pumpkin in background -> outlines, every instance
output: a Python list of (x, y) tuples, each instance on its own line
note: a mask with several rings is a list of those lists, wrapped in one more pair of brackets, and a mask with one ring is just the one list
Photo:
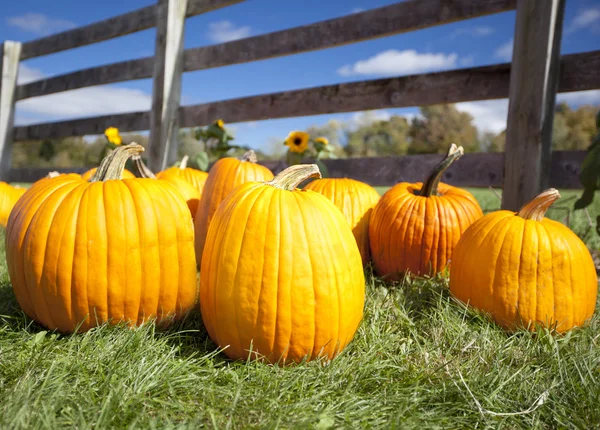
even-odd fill
[[(90, 169), (82, 174), (81, 173), (81, 178), (87, 181), (88, 181), (93, 177), (97, 170), (97, 168), (95, 167)], [(134, 174), (130, 171), (126, 169), (123, 169), (122, 175), (121, 179), (129, 179), (136, 178), (135, 174)]]
[(272, 181), (264, 183), (248, 182), (235, 189), (218, 208), (211, 222), (202, 259), (202, 269), (200, 273), (200, 301), (202, 317), (210, 337), (230, 358), (243, 360), (249, 357), (272, 362), (293, 362), (320, 357), (333, 358), (351, 341), (362, 319), (365, 296), (365, 282), (360, 254), (350, 227), (341, 213), (330, 200), (315, 192), (296, 189), (297, 185), (308, 178), (320, 175), (317, 165), (295, 165), (283, 171)]
[(369, 222), (373, 208), (380, 199), (380, 195), (374, 188), (367, 184), (359, 181), (347, 178), (326, 178), (314, 180), (304, 187), (304, 189), (315, 191), (323, 195), (329, 199), (339, 208), (350, 225), (361, 253), (363, 265), (370, 260), (369, 240), (368, 236), (369, 232)]
[(15, 187), (5, 182), (0, 182), (0, 225), (6, 228), (7, 221), (12, 210), (19, 198), (25, 193), (26, 189), (22, 188)]
[(538, 323), (546, 327), (555, 327), (558, 332), (563, 332), (586, 323), (594, 313), (596, 304), (598, 281), (594, 263), (588, 249), (575, 233), (563, 224), (544, 217), (546, 211), (560, 196), (556, 189), (548, 189), (527, 204), (516, 214), (512, 211), (502, 210), (488, 214), (474, 223), (464, 234), (454, 251), (450, 273), (450, 291), (458, 299), (490, 314), (497, 323), (508, 330), (524, 326), (534, 331)]
[(9, 274), (18, 303), (27, 315), (48, 328), (62, 332), (85, 331), (104, 322), (138, 324), (156, 316), (159, 323), (165, 325), (182, 316), (195, 305), (197, 296), (196, 273), (193, 243), (193, 226), (189, 210), (179, 192), (169, 182), (146, 179), (120, 179), (127, 157), (144, 150), (138, 144), (120, 146), (104, 159), (90, 183), (75, 175), (62, 175), (37, 181), (18, 201), (9, 219), (6, 234), (6, 255)]
[(186, 154), (178, 167), (171, 167), (157, 173), (156, 176), (159, 179), (168, 179), (173, 178), (184, 179), (193, 185), (198, 191), (198, 199), (201, 196), (206, 182), (208, 178), (208, 173), (194, 168), (187, 167), (187, 163), (189, 158)]
[(447, 266), (453, 250), (461, 235), (472, 223), (483, 215), (482, 210), (471, 192), (439, 182), (443, 174), (451, 164), (463, 155), (463, 148), (452, 144), (447, 156), (437, 165), (425, 183), (409, 183), (403, 182), (395, 185), (384, 194), (373, 210), (369, 226), (369, 236), (372, 259), (376, 273), (390, 280), (400, 280), (403, 273), (409, 272), (414, 275), (432, 275), (441, 271)]
[(249, 150), (239, 159), (231, 157), (223, 158), (217, 161), (210, 170), (194, 220), (195, 228), (195, 244), (196, 258), (198, 265), (200, 265), (209, 225), (214, 214), (220, 204), (234, 188), (246, 182), (255, 181), (267, 181), (273, 179), (273, 174), (269, 169), (261, 165), (257, 164), (257, 157), (253, 150)]

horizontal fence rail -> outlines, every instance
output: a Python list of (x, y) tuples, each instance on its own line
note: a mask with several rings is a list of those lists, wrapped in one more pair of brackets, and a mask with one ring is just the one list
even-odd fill
[[(204, 104), (181, 107), (179, 121), (182, 128), (208, 124), (217, 118), (225, 118), (229, 123), (375, 109), (419, 106), (435, 104), (508, 98), (511, 63), (497, 65), (454, 70), (450, 71), (340, 84), (227, 100)], [(107, 127), (114, 126), (125, 132), (149, 129), (149, 112), (135, 112), (129, 113), (71, 120), (18, 127), (14, 129), (14, 140), (39, 140), (75, 136), (102, 134)], [(561, 58), (561, 68), (558, 92), (580, 91), (600, 88), (600, 50), (583, 53), (567, 55)]]
[[(216, 45), (189, 49), (184, 52), (184, 71), (188, 72), (268, 59), (339, 46), (351, 43), (413, 31), (515, 9), (517, 0), (493, 0), (489, 1), (459, 0), (448, 1), (440, 0), (420, 0), (394, 4), (376, 9), (307, 25)], [(52, 77), (22, 85), (17, 88), (17, 100), (25, 99), (84, 87), (114, 83), (130, 80), (152, 78), (155, 57), (145, 57), (86, 69)], [(222, 1), (219, 3), (235, 3), (231, 1)]]
[[(400, 182), (422, 182), (426, 175), (444, 156), (436, 154), (419, 154), (407, 156), (339, 159), (329, 159), (321, 160), (328, 167), (329, 177), (338, 178), (348, 177), (359, 180), (374, 186), (391, 186)], [(501, 188), (503, 183), (503, 166), (505, 157), (503, 153), (468, 153), (463, 156), (460, 161), (451, 166), (444, 174), (442, 181), (456, 186), (467, 187), (488, 187)], [(554, 151), (552, 155), (552, 163), (550, 185), (557, 188), (582, 188), (578, 177), (581, 164), (586, 154), (586, 151)], [(43, 168), (17, 168), (11, 170), (9, 178), (10, 182), (33, 182), (47, 175), (49, 171), (84, 173), (89, 167), (63, 169)], [(258, 161), (268, 167), (276, 174), (288, 166), (284, 161)]]

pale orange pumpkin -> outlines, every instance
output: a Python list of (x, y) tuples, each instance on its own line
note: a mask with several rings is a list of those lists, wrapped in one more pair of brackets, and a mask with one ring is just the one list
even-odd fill
[[(94, 167), (81, 174), (82, 179), (88, 181), (93, 177), (97, 170), (97, 169), (98, 168)], [(122, 176), (121, 180), (122, 179), (129, 179), (136, 178), (135, 174), (130, 171), (126, 169), (123, 169)]]
[(248, 182), (239, 186), (224, 200), (215, 213), (208, 232), (200, 276), (200, 301), (202, 317), (210, 337), (230, 358), (243, 360), (248, 358), (287, 363), (318, 358), (333, 359), (351, 341), (362, 319), (365, 296), (365, 283), (360, 253), (346, 219), (330, 200), (313, 191), (296, 189), (297, 185), (307, 178), (320, 175), (317, 165), (296, 165), (285, 170), (270, 182)]
[(165, 179), (176, 178), (183, 179), (189, 182), (198, 190), (198, 199), (201, 197), (205, 184), (208, 178), (208, 173), (194, 168), (187, 167), (187, 163), (189, 158), (186, 154), (183, 158), (179, 166), (168, 168), (156, 174), (157, 179)]
[(361, 254), (363, 264), (365, 264), (370, 260), (369, 239), (369, 223), (372, 211), (380, 198), (379, 194), (374, 188), (367, 184), (353, 179), (345, 178), (325, 178), (315, 180), (306, 185), (304, 189), (315, 191), (323, 195), (332, 201), (341, 211), (351, 227)]
[(268, 168), (258, 164), (256, 155), (253, 150), (249, 150), (239, 159), (231, 157), (223, 158), (217, 161), (211, 168), (194, 218), (195, 232), (195, 242), (196, 258), (198, 265), (200, 265), (209, 225), (214, 214), (220, 204), (232, 190), (243, 183), (251, 181), (267, 181), (273, 179), (273, 174)]
[(118, 147), (103, 161), (89, 183), (76, 175), (62, 175), (37, 181), (19, 200), (9, 218), (6, 233), (6, 255), (9, 274), (18, 303), (26, 314), (44, 326), (64, 332), (84, 331), (105, 322), (139, 324), (153, 317), (165, 325), (181, 317), (193, 307), (197, 298), (196, 271), (193, 244), (193, 224), (189, 210), (180, 193), (168, 182), (149, 179), (120, 179), (126, 160), (130, 155), (143, 151), (143, 147), (133, 144)]
[(517, 213), (505, 210), (496, 211), (486, 215), (474, 223), (466, 230), (455, 248), (450, 269), (450, 291), (458, 299), (490, 314), (497, 323), (507, 329), (526, 327), (534, 331), (538, 324), (547, 327), (554, 327), (559, 333), (586, 323), (594, 313), (597, 299), (598, 281), (595, 267), (591, 255), (584, 243), (565, 225), (544, 217), (546, 211), (560, 195), (556, 189), (548, 189), (527, 204)]
[(0, 225), (5, 227), (10, 214), (14, 206), (20, 197), (25, 193), (26, 189), (22, 188), (15, 187), (5, 182), (0, 182)]

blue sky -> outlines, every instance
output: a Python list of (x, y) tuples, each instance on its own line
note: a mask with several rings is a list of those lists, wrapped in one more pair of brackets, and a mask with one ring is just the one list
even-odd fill
[[(368, 79), (491, 64), (510, 61), (515, 15), (514, 11), (341, 47), (269, 60), (183, 74), (182, 104), (194, 104), (272, 92)], [(261, 34), (341, 16), (358, 11), (384, 6), (396, 2), (389, 0), (306, 0), (299, 2), (264, 0), (248, 0), (242, 3), (188, 19), (186, 23), (185, 48), (191, 48)], [(27, 41), (77, 26), (84, 25), (153, 4), (153, 0), (107, 0), (100, 2), (73, 0), (22, 0), (6, 2), (0, 11), (0, 40)], [(152, 85), (150, 79), (78, 90), (22, 101), (17, 104), (17, 124), (25, 124), (149, 109)], [(20, 71), (21, 83), (83, 68), (152, 55), (154, 48), (154, 28), (131, 35), (23, 62)], [(327, 115), (236, 124), (232, 125), (239, 144), (269, 150), (291, 130), (324, 124), (333, 118), (351, 127), (374, 118), (385, 118), (392, 114), (415, 115), (418, 111), (417, 107), (406, 109), (391, 109), (373, 112), (367, 116), (360, 113)], [(565, 23), (561, 50), (563, 54), (600, 49), (600, 0), (567, 0)], [(507, 104), (505, 100), (461, 103), (458, 108), (472, 114), (479, 128), (498, 132), (505, 127)], [(574, 106), (584, 103), (600, 104), (600, 90), (559, 96)]]

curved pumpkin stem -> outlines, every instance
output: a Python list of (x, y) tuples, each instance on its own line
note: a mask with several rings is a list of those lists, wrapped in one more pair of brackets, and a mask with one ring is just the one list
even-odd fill
[(132, 156), (131, 158), (136, 168), (139, 173), (141, 178), (145, 178), (156, 179), (156, 177), (154, 173), (146, 166), (141, 157), (142, 156), (135, 154), (137, 155)]
[(525, 219), (540, 221), (543, 219), (547, 211), (556, 200), (560, 198), (560, 193), (555, 188), (551, 188), (544, 191), (522, 207), (517, 215)]
[(90, 182), (94, 182), (112, 180), (118, 180), (122, 179), (122, 175), (126, 163), (129, 158), (139, 154), (145, 150), (141, 145), (132, 142), (131, 144), (123, 145), (115, 149), (107, 156), (102, 160), (98, 168), (93, 176), (90, 180)]
[(46, 178), (52, 178), (60, 176), (60, 173), (57, 171), (50, 171), (46, 176)]
[(321, 174), (317, 165), (315, 164), (297, 164), (299, 165), (294, 165), (287, 168), (274, 177), (274, 179), (265, 184), (270, 185), (285, 190), (292, 191), (297, 188), (298, 185), (307, 179), (312, 178), (321, 178)]
[(420, 191), (419, 195), (426, 197), (438, 194), (438, 186), (444, 172), (457, 160), (464, 154), (464, 150), (462, 146), (457, 146), (456, 144), (452, 143), (446, 156), (433, 170)]
[(242, 161), (250, 162), (253, 163), (257, 163), (258, 160), (256, 154), (253, 150), (250, 150), (245, 153), (244, 153), (240, 159)]
[(180, 163), (179, 168), (179, 169), (183, 170), (187, 168), (187, 164), (189, 159), (189, 156), (188, 155), (184, 155)]

